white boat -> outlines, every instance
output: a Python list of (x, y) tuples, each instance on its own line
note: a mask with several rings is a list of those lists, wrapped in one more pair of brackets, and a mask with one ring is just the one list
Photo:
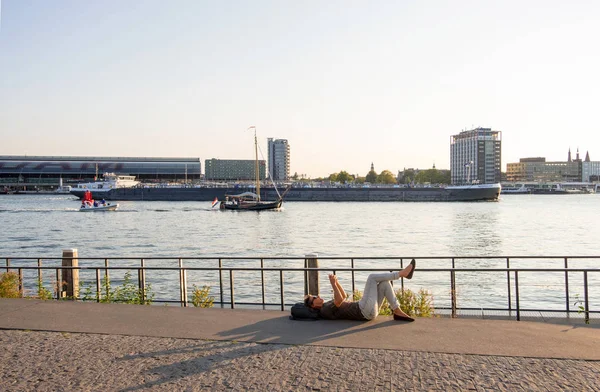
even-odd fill
[(85, 212), (106, 211), (115, 211), (119, 207), (119, 203), (111, 204), (112, 203), (104, 204), (100, 204), (96, 205), (87, 203), (82, 203), (82, 205), (79, 210), (81, 212)]
[(135, 179), (135, 176), (125, 175), (118, 175), (114, 173), (104, 173), (102, 181), (99, 181), (87, 183), (78, 183), (77, 186), (71, 189), (70, 193), (80, 198), (82, 198), (86, 191), (91, 191), (93, 197), (99, 199), (103, 197), (102, 195), (107, 194), (110, 190), (120, 188), (127, 188), (136, 186), (141, 183)]
[(72, 187), (70, 186), (59, 186), (55, 191), (56, 194), (70, 194), (72, 189)]
[(531, 193), (530, 187), (529, 189), (526, 185), (527, 184), (517, 184), (511, 185), (513, 184), (509, 185), (502, 185), (501, 194), (527, 194)]
[(59, 186), (56, 188), (55, 193), (58, 194), (70, 194), (72, 187), (68, 185), (65, 185), (64, 186), (62, 176), (59, 180)]

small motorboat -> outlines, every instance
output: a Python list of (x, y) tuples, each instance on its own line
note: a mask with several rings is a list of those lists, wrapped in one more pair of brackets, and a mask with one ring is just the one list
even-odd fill
[(119, 205), (118, 203), (113, 204), (107, 203), (103, 198), (101, 201), (93, 200), (91, 191), (89, 189), (85, 191), (79, 212), (100, 211), (116, 211)]
[(82, 204), (79, 210), (81, 212), (103, 211), (115, 211), (119, 207), (118, 203), (113, 204), (109, 203), (103, 204), (99, 204), (95, 205), (90, 203), (82, 203)]

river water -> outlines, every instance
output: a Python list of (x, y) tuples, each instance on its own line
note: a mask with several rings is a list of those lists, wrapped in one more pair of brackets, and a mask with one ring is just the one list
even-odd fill
[[(356, 262), (358, 267), (398, 269), (398, 258), (423, 257), (496, 256), (599, 256), (595, 259), (570, 261), (570, 267), (600, 268), (600, 228), (598, 217), (600, 195), (503, 195), (498, 202), (454, 203), (420, 203), (287, 202), (280, 211), (240, 212), (211, 209), (209, 202), (121, 202), (118, 212), (80, 213), (77, 198), (61, 195), (0, 195), (0, 257), (13, 259), (12, 264), (19, 263), (18, 257), (59, 258), (63, 249), (76, 248), (80, 257), (239, 257), (301, 257), (309, 253), (350, 258), (379, 256), (390, 260)], [(457, 278), (459, 305), (467, 307), (507, 307), (506, 273), (473, 274), (464, 272)], [(564, 273), (539, 273), (520, 274), (521, 307), (564, 309)], [(423, 273), (410, 282), (409, 287), (432, 291), (436, 305), (447, 306), (449, 299), (449, 273)], [(256, 289), (256, 273), (236, 273), (236, 301), (256, 301), (261, 291)], [(178, 291), (176, 273), (148, 273), (158, 299)], [(293, 302), (302, 290), (300, 273), (285, 277), (286, 302)], [(505, 259), (475, 260), (456, 263), (458, 268), (505, 267)], [(590, 273), (590, 299), (593, 309), (600, 310), (600, 273)], [(511, 267), (532, 267), (563, 268), (562, 261), (515, 260)], [(189, 284), (209, 284), (214, 289), (217, 284), (215, 273), (193, 272), (188, 278)], [(570, 296), (583, 296), (581, 273), (570, 273)], [(267, 279), (269, 299), (279, 301), (278, 275)], [(419, 268), (451, 267), (447, 260), (420, 260)], [(323, 260), (320, 267), (349, 267), (349, 262)], [(272, 261), (268, 266), (302, 266), (302, 262)], [(259, 266), (255, 261), (226, 262), (225, 266)], [(151, 266), (175, 266), (171, 261), (146, 263)], [(350, 286), (348, 273), (339, 273), (344, 286)], [(357, 289), (364, 284), (364, 274), (357, 274)], [(323, 296), (330, 293), (325, 279), (321, 284)]]

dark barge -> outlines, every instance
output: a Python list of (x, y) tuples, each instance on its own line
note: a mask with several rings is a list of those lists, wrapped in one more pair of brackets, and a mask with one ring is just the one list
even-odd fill
[[(493, 201), (498, 199), (501, 188), (500, 184), (480, 184), (474, 185), (439, 187), (370, 187), (366, 188), (334, 187), (290, 188), (285, 197), (285, 201), (314, 202), (440, 202), (463, 201)], [(135, 187), (131, 188), (119, 188), (92, 195), (96, 199), (102, 198), (112, 201), (212, 201), (216, 198), (223, 201), (225, 194), (239, 193), (245, 191), (254, 191), (254, 188), (236, 187), (228, 187)], [(261, 199), (266, 200), (273, 200), (279, 198), (274, 187), (261, 187)], [(84, 193), (74, 190), (70, 192), (81, 198)]]

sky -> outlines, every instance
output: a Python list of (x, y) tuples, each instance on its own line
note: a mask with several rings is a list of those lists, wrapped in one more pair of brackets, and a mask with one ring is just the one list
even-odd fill
[(351, 1), (207, 1), (107, 0), (93, 1), (0, 0), (0, 155), (99, 156), (124, 157), (198, 157), (202, 159), (254, 159), (253, 133), (247, 127), (254, 126), (265, 159), (267, 137), (287, 139), (291, 150), (291, 172), (315, 178), (343, 170), (365, 176), (373, 162), (376, 171), (410, 168), (450, 168), (450, 136), (479, 126), (502, 131), (502, 167), (523, 157), (545, 157), (550, 161), (566, 161), (568, 148), (600, 161), (600, 132), (597, 121), (600, 98), (600, 1)]

